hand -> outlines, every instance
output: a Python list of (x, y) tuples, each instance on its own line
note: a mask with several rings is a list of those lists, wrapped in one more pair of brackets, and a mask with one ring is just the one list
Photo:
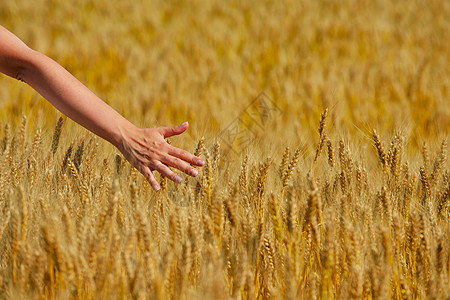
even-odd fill
[(142, 129), (137, 127), (122, 133), (122, 141), (118, 146), (118, 148), (132, 165), (144, 175), (155, 191), (159, 191), (160, 187), (155, 178), (152, 171), (156, 170), (166, 177), (178, 183), (182, 181), (181, 177), (170, 170), (169, 166), (176, 168), (191, 176), (197, 176), (198, 172), (192, 165), (200, 166), (204, 165), (204, 161), (200, 158), (184, 150), (175, 147), (167, 143), (165, 139), (169, 137), (183, 133), (188, 127), (188, 123), (186, 122), (177, 126), (149, 128)]

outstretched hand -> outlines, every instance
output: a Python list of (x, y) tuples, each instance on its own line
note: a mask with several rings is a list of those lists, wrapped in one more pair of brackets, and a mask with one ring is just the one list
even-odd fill
[(118, 147), (128, 161), (138, 170), (144, 175), (155, 191), (159, 191), (160, 187), (152, 171), (156, 170), (163, 175), (173, 181), (178, 183), (182, 182), (182, 178), (173, 172), (169, 167), (173, 167), (191, 176), (198, 176), (198, 171), (192, 165), (200, 166), (204, 165), (204, 161), (200, 158), (186, 151), (173, 146), (166, 142), (165, 138), (183, 133), (189, 126), (187, 122), (177, 126), (165, 127), (147, 128), (143, 129), (136, 127), (129, 132), (123, 132), (123, 136), (122, 143)]
[(152, 172), (155, 170), (175, 182), (181, 182), (182, 178), (174, 173), (169, 167), (173, 167), (182, 171), (191, 176), (196, 176), (199, 172), (192, 166), (201, 166), (205, 163), (199, 158), (186, 151), (172, 146), (166, 142), (165, 138), (183, 133), (189, 127), (187, 122), (178, 126), (150, 128), (142, 129), (135, 126), (97, 96), (60, 65), (45, 55), (31, 49), (12, 33), (0, 25), (0, 72), (25, 82), (32, 87), (64, 114), (87, 129), (116, 146), (131, 164), (141, 172), (156, 191), (160, 188)]

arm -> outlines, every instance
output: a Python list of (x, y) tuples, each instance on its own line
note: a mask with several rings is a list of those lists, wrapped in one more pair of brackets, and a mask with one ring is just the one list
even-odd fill
[(0, 25), (0, 72), (27, 83), (59, 110), (73, 120), (114, 145), (121, 151), (130, 163), (134, 166), (144, 175), (155, 190), (159, 190), (159, 186), (151, 171), (156, 170), (173, 181), (181, 182), (181, 178), (170, 170), (168, 166), (174, 167), (192, 176), (196, 176), (199, 172), (194, 168), (187, 163), (199, 166), (205, 164), (202, 160), (188, 152), (170, 145), (164, 139), (184, 132), (188, 126), (187, 122), (178, 126), (141, 129), (135, 126), (104, 102), (60, 65), (48, 57), (29, 48), (15, 36)]

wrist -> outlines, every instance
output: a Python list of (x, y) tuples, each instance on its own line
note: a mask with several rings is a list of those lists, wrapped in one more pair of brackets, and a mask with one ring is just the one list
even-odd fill
[(124, 146), (127, 142), (131, 136), (135, 136), (139, 130), (140, 128), (136, 126), (124, 118), (123, 119), (122, 121), (117, 123), (117, 126), (110, 142), (117, 148), (121, 151), (125, 150), (124, 149)]

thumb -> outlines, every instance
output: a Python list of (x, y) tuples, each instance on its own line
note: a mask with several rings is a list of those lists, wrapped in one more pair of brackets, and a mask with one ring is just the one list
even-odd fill
[(188, 122), (185, 122), (181, 124), (176, 126), (165, 127), (161, 127), (161, 132), (164, 137), (165, 138), (166, 138), (183, 133), (188, 127), (189, 126)]

